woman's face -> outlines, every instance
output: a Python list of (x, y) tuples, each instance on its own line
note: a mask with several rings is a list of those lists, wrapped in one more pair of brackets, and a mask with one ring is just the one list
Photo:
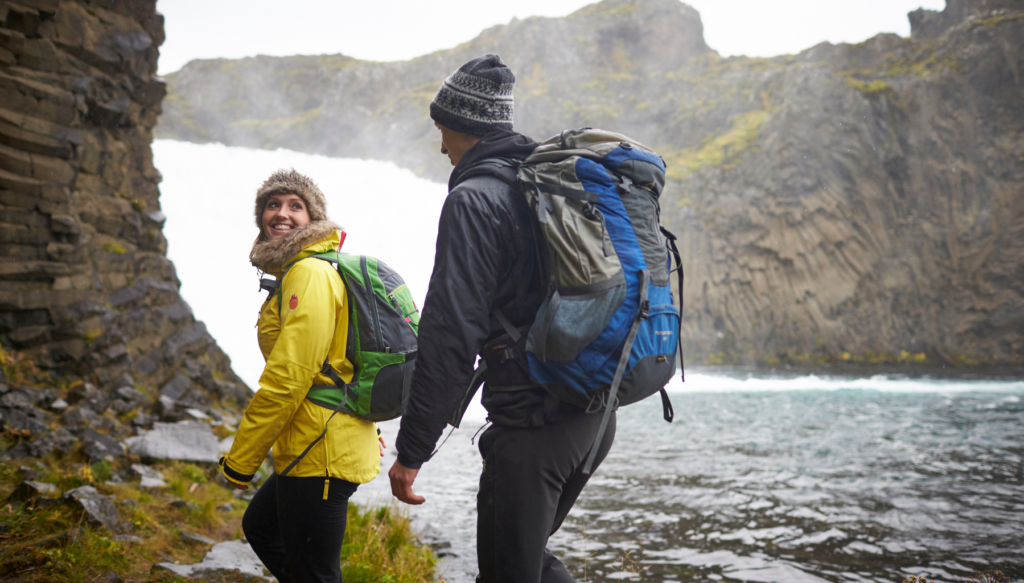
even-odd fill
[(265, 234), (270, 239), (278, 239), (284, 237), (292, 230), (303, 226), (311, 222), (305, 201), (295, 193), (271, 194), (266, 203), (262, 216)]

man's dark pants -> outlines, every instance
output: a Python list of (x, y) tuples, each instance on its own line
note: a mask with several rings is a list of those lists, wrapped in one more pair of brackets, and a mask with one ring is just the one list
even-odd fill
[[(478, 496), (478, 559), (480, 571), (478, 583), (567, 583), (575, 581), (566, 568), (546, 547), (549, 536), (558, 530), (589, 478), (581, 471), (597, 435), (601, 414), (578, 414), (549, 425), (527, 428), (490, 427), (481, 437), (479, 447), (484, 463)], [(613, 442), (616, 424), (614, 412), (599, 447), (594, 470), (606, 456)]]
[(275, 473), (260, 487), (248, 506), (243, 518), (243, 531), (251, 547), (270, 572), (282, 583), (338, 583), (342, 582), (340, 556), (347, 520), (348, 502), (358, 485), (338, 478), (329, 478), (328, 499), (323, 498), (325, 477), (281, 477)]

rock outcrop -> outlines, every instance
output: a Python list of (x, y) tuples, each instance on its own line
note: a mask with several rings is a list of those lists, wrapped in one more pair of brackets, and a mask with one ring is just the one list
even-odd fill
[(722, 58), (704, 44), (699, 14), (676, 0), (606, 0), (561, 19), (532, 18), (488, 29), (471, 42), (406, 62), (374, 63), (333, 56), (194, 61), (172, 76), (158, 134), (169, 138), (390, 160), (439, 181), (449, 173), (426, 109), (442, 79), (461, 63), (484, 52), (498, 52), (517, 74), (516, 123), (519, 130), (541, 139), (570, 127), (591, 126), (615, 129), (658, 149), (671, 167), (662, 206), (662, 221), (680, 235), (687, 271), (684, 343), (690, 362), (903, 361), (984, 364), (1024, 361), (1024, 6), (1013, 0), (950, 0), (944, 12), (914, 11), (910, 39), (884, 33), (857, 45), (820, 44), (797, 55), (769, 58)]
[[(163, 18), (155, 11), (155, 0), (0, 0), (0, 326), (5, 374), (0, 372), (0, 420), (11, 430), (47, 435), (4, 454), (8, 456), (69, 453), (79, 439), (91, 462), (122, 456), (119, 440), (158, 419), (180, 421), (189, 409), (241, 410), (251, 394), (231, 370), (229, 361), (179, 294), (175, 268), (167, 258), (158, 186), (162, 176), (152, 164), (151, 138), (166, 91), (164, 80), (155, 76), (159, 45), (164, 41)], [(58, 417), (64, 427), (47, 433)]]

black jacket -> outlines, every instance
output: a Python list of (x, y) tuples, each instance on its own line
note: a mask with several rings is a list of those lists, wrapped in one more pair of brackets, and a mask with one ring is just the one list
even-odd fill
[[(499, 308), (514, 326), (527, 326), (534, 320), (545, 291), (537, 265), (532, 217), (523, 196), (510, 184), (515, 182), (515, 165), (529, 155), (537, 144), (522, 134), (497, 129), (483, 137), (459, 162), (449, 180), (449, 193), (441, 213), (434, 266), (419, 327), (419, 353), (409, 397), (396, 443), (400, 463), (417, 470), (430, 456), (446, 424), (458, 408), (470, 384), (478, 354), (486, 342), (505, 333), (491, 313)], [(568, 411), (542, 389), (494, 393), (485, 384), (482, 401), (492, 422), (512, 426), (541, 426)]]

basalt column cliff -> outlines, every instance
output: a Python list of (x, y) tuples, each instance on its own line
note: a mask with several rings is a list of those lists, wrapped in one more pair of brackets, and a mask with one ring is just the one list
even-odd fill
[[(155, 76), (159, 46), (164, 40), (163, 19), (155, 10), (155, 0), (0, 0), (0, 337), (8, 362), (12, 350), (28, 356), (44, 374), (94, 383), (109, 393), (123, 386), (151, 389), (161, 415), (174, 418), (176, 406), (204, 409), (215, 399), (246, 402), (248, 391), (232, 372), (226, 358), (180, 296), (174, 267), (167, 258), (158, 188), (161, 176), (152, 163), (151, 140), (165, 90), (164, 82)], [(28, 429), (43, 413), (13, 398), (0, 409), (8, 425)], [(1, 393), (16, 388), (17, 379), (0, 378)]]
[(336, 55), (194, 61), (169, 77), (170, 94), (157, 132), (168, 138), (254, 147), (282, 147), (336, 156), (387, 159), (443, 182), (451, 168), (437, 153), (437, 138), (426, 109), (442, 78), (468, 59), (487, 52), (499, 53), (517, 75), (515, 127), (540, 140), (568, 128), (590, 126), (622, 132), (656, 149), (669, 164), (668, 182), (662, 200), (662, 221), (679, 235), (687, 271), (684, 349), (691, 363), (808, 362), (919, 362), (974, 365), (1024, 364), (1024, 4), (1019, 0), (949, 0), (945, 11), (913, 11), (909, 38), (884, 33), (856, 45), (823, 43), (797, 54), (770, 58), (722, 57), (704, 43), (701, 16), (679, 0), (604, 0), (563, 18), (531, 18), (488, 29), (468, 43), (405, 62), (373, 63)]

